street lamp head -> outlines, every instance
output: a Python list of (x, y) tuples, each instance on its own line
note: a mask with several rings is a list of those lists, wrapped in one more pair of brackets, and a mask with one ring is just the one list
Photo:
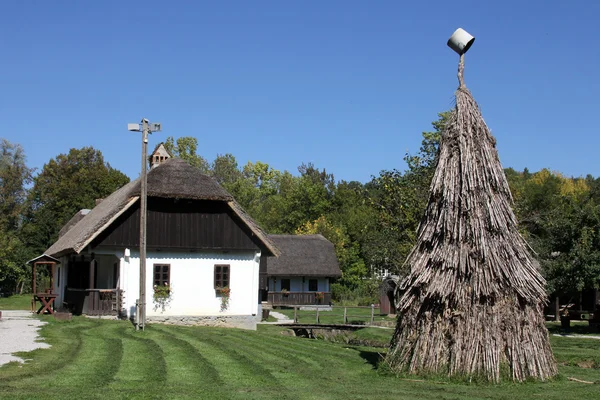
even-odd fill
[(127, 126), (129, 131), (139, 132), (140, 130), (140, 125), (137, 123), (129, 123)]
[(158, 132), (162, 130), (161, 125), (161, 123), (152, 123), (148, 125), (151, 132)]

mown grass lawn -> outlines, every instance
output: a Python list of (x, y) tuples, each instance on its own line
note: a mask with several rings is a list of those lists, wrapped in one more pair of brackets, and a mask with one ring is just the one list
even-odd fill
[(0, 297), (0, 310), (30, 310), (31, 306), (32, 294), (25, 294), (23, 295), (14, 295), (6, 297)]
[(292, 337), (282, 334), (282, 328), (262, 325), (256, 332), (233, 329), (183, 327), (152, 325), (144, 332), (135, 332), (128, 322), (91, 319), (76, 317), (72, 322), (57, 322), (48, 317), (49, 324), (42, 328), (42, 334), (53, 348), (31, 352), (24, 356), (31, 360), (22, 366), (14, 363), (0, 367), (0, 398), (21, 399), (137, 398), (268, 399), (509, 399), (537, 398), (542, 399), (600, 399), (600, 384), (588, 385), (566, 380), (567, 375), (590, 381), (600, 381), (600, 340), (552, 337), (562, 376), (553, 382), (540, 383), (488, 385), (482, 384), (467, 384), (448, 381), (421, 381), (403, 380), (377, 371), (377, 360), (383, 349)]

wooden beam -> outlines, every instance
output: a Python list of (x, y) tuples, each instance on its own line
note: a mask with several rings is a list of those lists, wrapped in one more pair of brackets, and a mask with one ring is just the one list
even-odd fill
[(53, 293), (54, 293), (54, 282), (55, 264), (57, 264), (53, 262), (52, 264), (51, 262), (51, 266), (50, 286), (50, 292)]
[(37, 262), (35, 262), (33, 263), (32, 272), (32, 286), (33, 294), (37, 293), (36, 292), (36, 272)]
[(95, 287), (95, 276), (96, 264), (96, 260), (92, 259), (90, 262), (89, 269), (89, 289), (94, 289)]

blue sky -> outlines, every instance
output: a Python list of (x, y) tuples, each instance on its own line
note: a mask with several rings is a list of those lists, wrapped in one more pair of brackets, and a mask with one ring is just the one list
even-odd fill
[(438, 115), (452, 106), (458, 56), (446, 47), (446, 40), (456, 28), (463, 27), (477, 38), (466, 58), (465, 78), (496, 138), (503, 166), (535, 171), (545, 167), (571, 175), (600, 174), (596, 155), (600, 147), (600, 129), (596, 120), (600, 107), (600, 1), (441, 1), (413, 2), (391, 1), (307, 1), (204, 1), (0, 2), (0, 99), (1, 137), (24, 146), (30, 165), (39, 168), (51, 158), (74, 147), (92, 146), (102, 151), (108, 163), (133, 178), (139, 174), (140, 136), (126, 131), (126, 124), (145, 117), (163, 124), (163, 132), (150, 137), (150, 148), (169, 136), (197, 136), (200, 154), (210, 161), (218, 154), (233, 153), (240, 164), (259, 160), (295, 174), (300, 163), (309, 161), (335, 175), (336, 179), (366, 181), (383, 169), (404, 169), (403, 154), (418, 151), (422, 133)]

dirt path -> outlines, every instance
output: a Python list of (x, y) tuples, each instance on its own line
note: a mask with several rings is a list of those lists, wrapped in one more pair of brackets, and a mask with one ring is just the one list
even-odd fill
[(553, 334), (553, 336), (560, 337), (574, 338), (581, 339), (593, 339), (600, 340), (600, 336), (594, 335), (586, 335), (568, 334)]
[(38, 333), (39, 328), (46, 323), (32, 317), (32, 313), (28, 311), (10, 311), (2, 311), (2, 317), (0, 320), (0, 366), (12, 361), (25, 362), (22, 358), (14, 356), (13, 353), (31, 351), (40, 348), (48, 348), (51, 346), (46, 343), (41, 342)]
[(285, 315), (281, 313), (271, 310), (269, 315), (277, 319), (277, 321), (273, 322), (269, 322), (263, 321), (259, 323), (263, 324), (280, 324), (285, 323), (290, 324), (294, 322), (293, 320), (289, 318)]

